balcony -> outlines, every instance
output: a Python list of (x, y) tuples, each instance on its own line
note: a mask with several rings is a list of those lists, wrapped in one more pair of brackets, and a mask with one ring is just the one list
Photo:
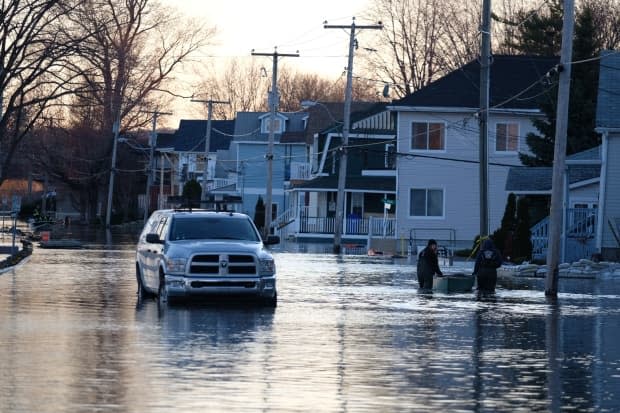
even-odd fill
[(303, 181), (312, 179), (312, 166), (310, 163), (300, 162), (291, 162), (290, 167), (290, 181), (297, 180), (303, 180)]

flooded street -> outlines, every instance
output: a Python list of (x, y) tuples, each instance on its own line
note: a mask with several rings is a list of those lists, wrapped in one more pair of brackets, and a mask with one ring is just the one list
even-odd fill
[(555, 304), (544, 297), (544, 280), (533, 279), (501, 284), (493, 297), (477, 297), (475, 293), (418, 295), (413, 265), (406, 260), (350, 255), (338, 256), (321, 252), (299, 252), (286, 246), (274, 248), (278, 271), (279, 302), (276, 310), (250, 305), (178, 305), (159, 308), (155, 299), (138, 300), (136, 292), (134, 242), (121, 240), (112, 244), (100, 243), (83, 250), (49, 250), (36, 248), (29, 262), (0, 276), (0, 412), (354, 412), (451, 411), (486, 412), (618, 412), (620, 406), (620, 280), (560, 280), (560, 296)]

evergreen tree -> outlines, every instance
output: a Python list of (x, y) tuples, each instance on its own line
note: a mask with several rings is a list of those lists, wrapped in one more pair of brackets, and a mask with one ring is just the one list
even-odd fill
[[(576, 64), (571, 67), (571, 85), (567, 139), (567, 154), (572, 154), (600, 145), (600, 136), (594, 131), (598, 80), (598, 60), (594, 60)], [(561, 48), (561, 41), (563, 8), (561, 0), (551, 0), (543, 11), (523, 10), (517, 14), (517, 19), (523, 23), (517, 25), (516, 41), (509, 45), (526, 55), (549, 56), (558, 56)], [(534, 119), (533, 123), (539, 133), (529, 133), (526, 137), (526, 142), (532, 154), (520, 153), (521, 162), (528, 166), (551, 166), (554, 158), (555, 126), (557, 107), (557, 94), (558, 68), (542, 81), (550, 83), (547, 93), (540, 98), (540, 109), (545, 115), (545, 119)], [(586, 4), (578, 11), (573, 44), (573, 61), (579, 62), (597, 57), (603, 47), (596, 37), (592, 9)]]
[(265, 205), (263, 200), (261, 196), (259, 196), (255, 208), (254, 218), (254, 222), (256, 226), (262, 234), (265, 224)]
[(502, 22), (516, 27), (516, 29), (514, 41), (509, 41), (504, 45), (517, 50), (524, 55), (547, 56), (556, 56), (560, 54), (562, 40), (563, 12), (562, 0), (550, 0), (546, 2), (547, 7), (537, 10), (523, 9), (517, 12), (513, 22), (505, 21)]
[(512, 256), (512, 244), (513, 234), (516, 223), (516, 197), (514, 193), (510, 193), (508, 196), (503, 218), (502, 218), (500, 227), (493, 233), (492, 238), (496, 246), (502, 253), (506, 257)]
[(196, 207), (200, 205), (200, 202), (202, 191), (201, 185), (195, 180), (193, 179), (188, 181), (184, 184), (182, 192), (182, 196), (184, 201), (188, 207)]
[(522, 197), (517, 201), (516, 222), (513, 243), (513, 249), (515, 260), (519, 261), (524, 260), (530, 260), (532, 253), (532, 247), (530, 226), (531, 228), (529, 213), (529, 203), (526, 197)]

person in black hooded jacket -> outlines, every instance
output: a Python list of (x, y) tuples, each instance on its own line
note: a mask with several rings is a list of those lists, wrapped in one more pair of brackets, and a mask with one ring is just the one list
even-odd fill
[(502, 265), (502, 257), (491, 239), (487, 238), (483, 242), (479, 252), (478, 252), (474, 266), (473, 275), (477, 277), (478, 290), (485, 292), (494, 292), (497, 280), (497, 269)]
[(439, 267), (437, 253), (437, 243), (434, 239), (430, 239), (427, 244), (427, 247), (422, 250), (418, 256), (417, 265), (417, 276), (419, 284), (419, 288), (424, 289), (432, 289), (433, 283), (433, 277), (436, 273), (440, 276), (443, 275)]

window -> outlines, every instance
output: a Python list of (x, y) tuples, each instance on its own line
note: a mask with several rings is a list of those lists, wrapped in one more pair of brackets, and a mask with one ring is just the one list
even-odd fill
[(410, 216), (417, 217), (443, 217), (444, 199), (444, 193), (443, 189), (410, 189)]
[(445, 123), (415, 122), (412, 125), (412, 130), (411, 149), (416, 150), (445, 150)]
[[(263, 132), (266, 133), (270, 133), (271, 131), (271, 117), (266, 117), (263, 121)], [(280, 133), (282, 128), (281, 127), (281, 119), (275, 116), (273, 124), (274, 127), (273, 132), (276, 133)]]
[(518, 124), (514, 123), (498, 123), (496, 126), (496, 152), (518, 152)]

